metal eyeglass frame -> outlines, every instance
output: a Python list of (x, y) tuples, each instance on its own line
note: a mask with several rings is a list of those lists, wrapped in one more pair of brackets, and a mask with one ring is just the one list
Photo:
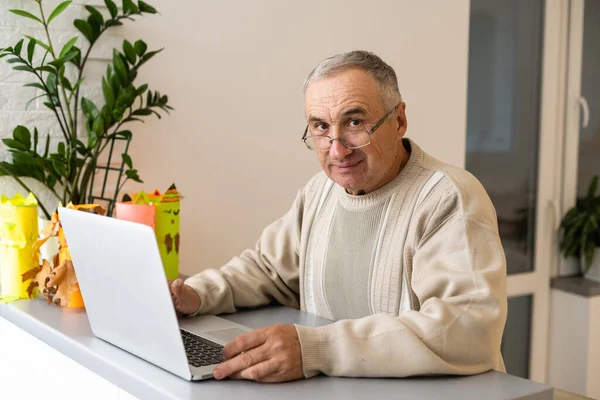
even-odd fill
[[(308, 149), (312, 151), (322, 152), (329, 151), (334, 141), (339, 141), (346, 148), (352, 150), (357, 149), (368, 146), (371, 143), (370, 138), (375, 132), (386, 120), (397, 108), (400, 104), (398, 105), (385, 114), (370, 130), (363, 131), (368, 134), (369, 140), (366, 144), (360, 146), (352, 147), (347, 146), (345, 142), (345, 138), (343, 136), (350, 132), (342, 133), (339, 138), (332, 138), (328, 135), (311, 135), (307, 136), (309, 129), (308, 123), (301, 139)], [(328, 138), (330, 142), (329, 143), (329, 148), (324, 150), (312, 149), (306, 144), (306, 140), (311, 137)], [(361, 132), (361, 131), (357, 131), (352, 133), (357, 133)]]

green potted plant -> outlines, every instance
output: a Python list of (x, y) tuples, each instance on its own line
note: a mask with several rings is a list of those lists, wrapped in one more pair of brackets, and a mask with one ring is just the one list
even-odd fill
[(580, 259), (582, 271), (587, 279), (591, 279), (600, 282), (600, 196), (596, 195), (598, 184), (598, 176), (594, 176), (589, 186), (587, 196), (578, 198), (575, 206), (568, 211), (563, 218), (560, 226), (561, 234), (560, 249), (565, 257), (575, 257)]
[[(124, 40), (121, 49), (114, 49), (112, 58), (102, 79), (103, 104), (99, 105), (80, 95), (81, 84), (85, 85), (85, 67), (92, 49), (104, 32), (134, 17), (158, 12), (144, 1), (123, 0), (120, 10), (113, 0), (104, 0), (108, 12), (103, 14), (95, 7), (86, 4), (87, 19), (76, 19), (73, 24), (80, 34), (57, 48), (48, 28), (56, 18), (71, 5), (71, 1), (64, 1), (47, 15), (40, 0), (30, 0), (37, 4), (39, 12), (30, 13), (24, 10), (10, 10), (13, 14), (36, 21), (43, 29), (44, 37), (26, 36), (11, 47), (0, 48), (0, 56), (16, 70), (30, 74), (33, 80), (23, 86), (39, 89), (37, 98), (44, 98), (44, 106), (51, 110), (58, 123), (63, 139), (58, 145), (56, 151), (50, 151), (50, 133), (38, 131), (37, 127), (16, 126), (11, 137), (2, 140), (12, 154), (12, 160), (0, 161), (0, 176), (10, 175), (28, 192), (32, 192), (21, 177), (30, 177), (41, 182), (56, 198), (56, 202), (80, 204), (103, 201), (110, 215), (123, 184), (129, 179), (142, 182), (127, 151), (133, 134), (123, 126), (131, 121), (141, 121), (148, 116), (155, 115), (160, 118), (160, 112), (172, 110), (165, 95), (149, 90), (147, 84), (134, 84), (139, 69), (161, 50), (147, 52), (147, 45), (141, 40), (134, 41)], [(110, 198), (105, 195), (108, 172), (116, 169), (117, 174), (115, 190)], [(93, 179), (100, 172), (103, 183), (100, 193), (93, 193)], [(82, 140), (78, 129), (80, 118), (85, 118), (86, 140)], [(39, 207), (49, 220), (53, 210), (39, 202)], [(106, 150), (108, 154), (106, 165), (100, 165), (98, 159)], [(120, 147), (126, 148), (120, 155), (112, 155)], [(117, 158), (121, 168), (111, 166)], [(123, 141), (124, 146), (119, 146), (116, 141)]]

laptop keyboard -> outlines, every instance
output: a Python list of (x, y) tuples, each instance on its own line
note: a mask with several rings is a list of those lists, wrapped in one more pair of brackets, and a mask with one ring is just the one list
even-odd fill
[(220, 345), (198, 336), (185, 330), (181, 329), (181, 333), (189, 363), (195, 367), (199, 367), (223, 363), (222, 354), (223, 346)]

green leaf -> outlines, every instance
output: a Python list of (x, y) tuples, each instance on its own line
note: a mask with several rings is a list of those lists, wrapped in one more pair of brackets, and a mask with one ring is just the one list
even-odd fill
[(59, 142), (57, 149), (58, 154), (62, 156), (66, 155), (65, 154), (65, 143), (63, 142)]
[(34, 40), (30, 40), (27, 47), (28, 60), (31, 65), (32, 62), (36, 43)]
[(87, 148), (83, 142), (78, 139), (76, 139), (75, 142), (76, 151), (83, 156), (84, 156), (88, 153)]
[(141, 119), (133, 117), (129, 117), (124, 121), (127, 122), (136, 121), (140, 122), (145, 123), (145, 121)]
[(105, 4), (111, 15), (111, 16), (113, 19), (117, 17), (118, 13), (118, 9), (115, 3), (111, 0), (104, 0), (105, 2)]
[(52, 165), (57, 174), (64, 177), (67, 175), (65, 166), (63, 162), (57, 160), (53, 160), (52, 163)]
[(95, 7), (88, 5), (84, 6), (90, 13), (90, 17), (94, 20), (98, 22), (100, 26), (104, 25), (104, 19), (102, 15)]
[(50, 94), (56, 94), (57, 92), (57, 77), (55, 73), (53, 73), (48, 75), (46, 82), (46, 87), (47, 85)]
[(48, 19), (47, 24), (49, 25), (51, 21), (57, 17), (70, 5), (72, 1), (71, 0), (67, 0), (60, 4), (53, 10)]
[(104, 131), (104, 127), (105, 127), (103, 118), (98, 118), (96, 119), (95, 119), (92, 125), (92, 129), (94, 133), (96, 133), (99, 138)]
[(153, 7), (146, 3), (140, 0), (138, 3), (140, 11), (143, 12), (147, 13), (156, 14), (157, 12), (157, 10)]
[(148, 85), (146, 84), (142, 84), (144, 85), (139, 86), (136, 91), (138, 96), (143, 94), (148, 88)]
[(64, 57), (73, 47), (76, 42), (79, 38), (77, 35), (76, 37), (74, 37), (67, 42), (61, 51), (59, 57), (60, 58)]
[(23, 45), (24, 39), (22, 39), (15, 45), (14, 50), (14, 52), (15, 54), (20, 56), (20, 53)]
[(62, 76), (61, 76), (60, 80), (61, 84), (65, 89), (69, 91), (73, 91), (73, 89), (70, 82), (66, 77)]
[(115, 133), (115, 137), (120, 138), (122, 138), (126, 140), (131, 140), (132, 138), (132, 132), (128, 130), (124, 130), (126, 131), (120, 131)]
[(37, 152), (38, 141), (39, 137), (39, 133), (37, 127), (35, 127), (34, 130), (34, 136), (33, 151), (36, 152)]
[(7, 147), (23, 151), (28, 151), (28, 149), (25, 145), (18, 141), (13, 139), (7, 138), (1, 140), (3, 141), (3, 142)]
[(25, 35), (25, 37), (36, 42), (36, 44), (49, 51), (49, 46), (43, 42), (31, 36)]
[(83, 97), (81, 100), (81, 106), (85, 116), (90, 120), (94, 120), (95, 119), (99, 116), (99, 112), (95, 104), (87, 98)]
[(128, 82), (132, 82), (136, 79), (137, 75), (137, 73), (136, 68), (133, 68), (129, 70), (128, 77)]
[(146, 43), (141, 40), (137, 40), (134, 45), (134, 48), (138, 56), (143, 56), (147, 49), (147, 47)]
[(74, 21), (74, 25), (86, 38), (92, 44), (95, 40), (95, 36), (94, 31), (92, 27), (87, 21), (79, 19), (78, 19)]
[(164, 49), (160, 49), (155, 51), (149, 52), (147, 53), (142, 56), (139, 63), (138, 62), (138, 67), (140, 66), (149, 60), (155, 55), (161, 52)]
[(31, 146), (31, 133), (25, 126), (19, 125), (13, 130), (13, 138), (25, 146), (28, 151)]
[(125, 164), (131, 169), (132, 167), (132, 162), (131, 158), (128, 154), (124, 153), (122, 153), (122, 159)]
[(88, 145), (89, 148), (93, 148), (96, 146), (98, 138), (97, 137), (97, 136), (91, 128), (90, 127), (87, 131)]
[(120, 80), (118, 76), (113, 74), (110, 80), (110, 83), (113, 90), (113, 94), (116, 96), (118, 96), (121, 91), (122, 88)]
[(44, 66), (41, 66), (34, 68), (34, 70), (39, 71), (47, 72), (52, 74), (56, 73), (56, 70), (53, 68), (47, 65), (42, 65)]
[(57, 181), (55, 177), (52, 175), (48, 175), (46, 179), (46, 183), (49, 188), (54, 189), (55, 186)]
[[(27, 168), (28, 172), (33, 172), (31, 171), (32, 167), (31, 164), (35, 164), (35, 160), (33, 156), (30, 154), (26, 152), (20, 152), (15, 151), (12, 155), (12, 160), (14, 165), (20, 165)], [(30, 176), (29, 174), (26, 176)]]
[(126, 175), (128, 178), (140, 183), (143, 183), (143, 181), (139, 178), (138, 173), (138, 171), (134, 169), (130, 169), (130, 170), (125, 171)]
[(69, 52), (59, 59), (52, 62), (53, 66), (56, 62), (56, 67), (59, 68), (66, 63), (74, 58), (79, 54), (79, 50), (77, 49), (71, 49)]
[(133, 0), (124, 0), (122, 1), (123, 7), (122, 6), (123, 10), (126, 14), (137, 13), (138, 11), (138, 7), (131, 1)]
[(152, 113), (152, 111), (148, 109), (137, 109), (139, 110), (135, 110), (131, 115), (135, 115), (144, 116), (151, 115)]
[(73, 87), (72, 91), (76, 91), (85, 79), (85, 77), (77, 81)]
[(114, 26), (121, 26), (123, 25), (120, 21), (116, 20), (108, 20), (105, 25), (106, 28)]
[(136, 59), (137, 57), (136, 52), (133, 46), (129, 41), (125, 40), (124, 39), (123, 46), (123, 50), (130, 64), (135, 64)]
[(78, 67), (80, 66), (81, 62), (81, 50), (76, 46), (74, 46), (72, 50), (70, 51), (75, 53), (74, 57), (69, 59), (70, 63), (71, 62)]
[(34, 69), (26, 65), (21, 65), (13, 67), (13, 70), (20, 71), (34, 72)]
[(26, 11), (22, 10), (14, 9), (10, 9), (12, 10), (8, 10), (12, 13), (19, 16), (29, 18), (34, 20), (42, 24), (43, 24), (42, 20), (36, 16)]
[(128, 76), (127, 69), (124, 62), (123, 61), (120, 54), (117, 50), (113, 50), (113, 63), (115, 70), (115, 71), (119, 77), (120, 80), (123, 85), (126, 85)]
[(6, 61), (9, 64), (18, 63), (25, 64), (25, 63), (22, 59), (18, 58), (13, 58)]
[(48, 134), (46, 138), (45, 150), (44, 151), (43, 158), (46, 159), (48, 157), (50, 145), (50, 134)]
[(45, 93), (42, 94), (37, 96), (31, 99), (26, 103), (25, 108), (27, 110), (30, 104), (37, 99), (41, 97), (47, 96), (47, 94)]
[(95, 37), (96, 38), (99, 36), (102, 29), (102, 26), (98, 20), (92, 15), (90, 15), (87, 20), (87, 21), (92, 28), (94, 38)]
[(113, 109), (114, 103), (114, 94), (111, 85), (106, 81), (104, 77), (102, 79), (102, 88), (107, 108), (111, 110)]

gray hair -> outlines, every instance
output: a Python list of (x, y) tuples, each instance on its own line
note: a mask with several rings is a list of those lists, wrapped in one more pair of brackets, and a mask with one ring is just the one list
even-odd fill
[(377, 84), (385, 109), (391, 109), (403, 101), (399, 91), (397, 79), (395, 71), (379, 57), (372, 52), (358, 50), (335, 55), (324, 60), (310, 73), (303, 86), (303, 92), (305, 95), (308, 85), (317, 80), (351, 69), (359, 69), (364, 71), (373, 77)]

